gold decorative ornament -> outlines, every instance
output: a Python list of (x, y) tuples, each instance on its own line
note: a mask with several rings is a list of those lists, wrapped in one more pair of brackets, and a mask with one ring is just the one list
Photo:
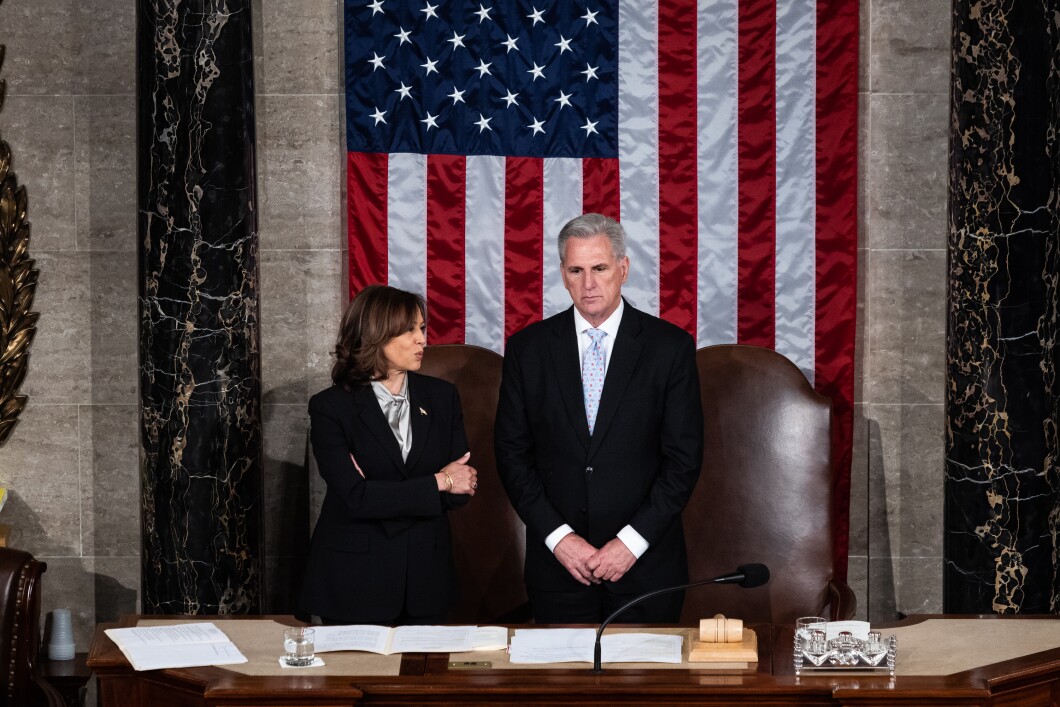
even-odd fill
[[(0, 448), (6, 442), (17, 422), (18, 416), (25, 406), (27, 397), (17, 394), (26, 376), (29, 348), (36, 330), (35, 325), (39, 316), (30, 310), (37, 283), (38, 273), (28, 255), (30, 227), (26, 220), (27, 198), (24, 186), (18, 186), (17, 177), (11, 170), (11, 151), (7, 143), (0, 138)], [(2, 111), (7, 82), (0, 79), (0, 109)], [(5, 47), (0, 44), (0, 69), (3, 63)]]

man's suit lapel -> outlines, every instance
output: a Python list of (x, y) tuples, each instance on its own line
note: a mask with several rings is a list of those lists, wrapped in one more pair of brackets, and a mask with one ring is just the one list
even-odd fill
[(407, 469), (413, 468), (424, 450), (425, 444), (433, 418), (433, 412), (431, 400), (424, 393), (423, 386), (417, 385), (417, 374), (408, 373), (409, 378), (408, 385), (410, 424), (410, 429), (412, 436), (412, 445), (407, 460), (403, 466)]
[[(353, 391), (355, 414), (361, 425), (366, 428), (375, 438), (401, 473), (406, 474), (405, 463), (401, 456), (401, 452), (393, 432), (378, 403), (371, 385), (365, 385)], [(413, 438), (415, 444), (415, 434)]]
[(566, 410), (578, 440), (585, 449), (589, 448), (589, 436), (583, 394), (577, 337), (574, 326), (573, 308), (569, 308), (563, 315), (555, 319), (554, 337), (551, 343), (552, 360), (557, 384), (560, 390)]
[(589, 449), (589, 457), (593, 456), (599, 448), (619, 405), (625, 390), (632, 378), (642, 351), (642, 346), (639, 340), (641, 329), (640, 313), (632, 307), (627, 302), (613, 347), (610, 361), (608, 365), (595, 425)]

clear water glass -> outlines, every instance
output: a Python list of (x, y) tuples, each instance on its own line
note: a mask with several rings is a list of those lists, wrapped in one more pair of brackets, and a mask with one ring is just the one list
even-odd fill
[(312, 628), (289, 628), (284, 630), (284, 661), (286, 665), (294, 667), (304, 667), (312, 664), (315, 657), (315, 648), (314, 644), (315, 632)]

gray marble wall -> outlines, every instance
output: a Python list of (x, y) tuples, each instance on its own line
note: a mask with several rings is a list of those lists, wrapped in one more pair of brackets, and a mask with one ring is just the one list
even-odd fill
[(945, 333), (950, 7), (948, 0), (861, 0), (860, 161), (859, 321), (855, 386), (855, 443), (852, 473), (850, 577), (859, 597), (859, 615), (884, 621), (900, 613), (942, 611), (943, 422)]
[[(46, 560), (44, 610), (66, 605), (75, 611), (78, 650), (86, 650), (93, 624), (139, 608), (136, 370), (134, 0), (5, 0), (0, 7), (0, 42), (7, 45), (8, 96), (0, 120), (21, 183), (26, 184), (33, 234), (30, 248), (41, 272), (35, 308), (41, 315), (25, 387), (30, 400), (9, 443), (0, 450), (0, 483), (14, 492), (0, 519), (16, 527), (14, 543)], [(860, 307), (850, 577), (873, 618), (941, 608), (942, 462), (949, 3), (938, 0), (862, 0)], [(261, 324), (266, 494), (269, 600), (268, 611), (286, 601), (291, 573), (290, 535), (304, 526), (306, 405), (309, 395), (328, 384), (329, 355), (343, 301), (346, 262), (341, 84), (341, 3), (337, 0), (257, 0), (254, 7), (260, 227)]]

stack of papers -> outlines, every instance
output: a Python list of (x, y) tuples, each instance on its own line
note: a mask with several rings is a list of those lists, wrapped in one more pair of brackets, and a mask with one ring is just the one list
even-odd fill
[[(596, 629), (518, 629), (511, 640), (510, 662), (530, 664), (545, 663), (580, 662), (593, 663)], [(640, 633), (614, 633), (603, 635), (601, 642), (601, 654), (603, 663), (636, 662), (682, 663), (683, 637), (679, 635)]]
[(342, 626), (315, 626), (315, 649), (317, 653), (333, 651), (364, 651), (387, 655), (409, 652), (438, 653), (454, 653), (472, 651), (504, 650), (507, 646), (507, 629), (503, 627), (451, 626), (403, 626), (395, 628), (373, 625), (346, 625)]
[(134, 669), (138, 671), (156, 669), (192, 667), (246, 663), (247, 659), (221, 630), (212, 622), (192, 623), (150, 627), (108, 629), (104, 632), (120, 649)]

